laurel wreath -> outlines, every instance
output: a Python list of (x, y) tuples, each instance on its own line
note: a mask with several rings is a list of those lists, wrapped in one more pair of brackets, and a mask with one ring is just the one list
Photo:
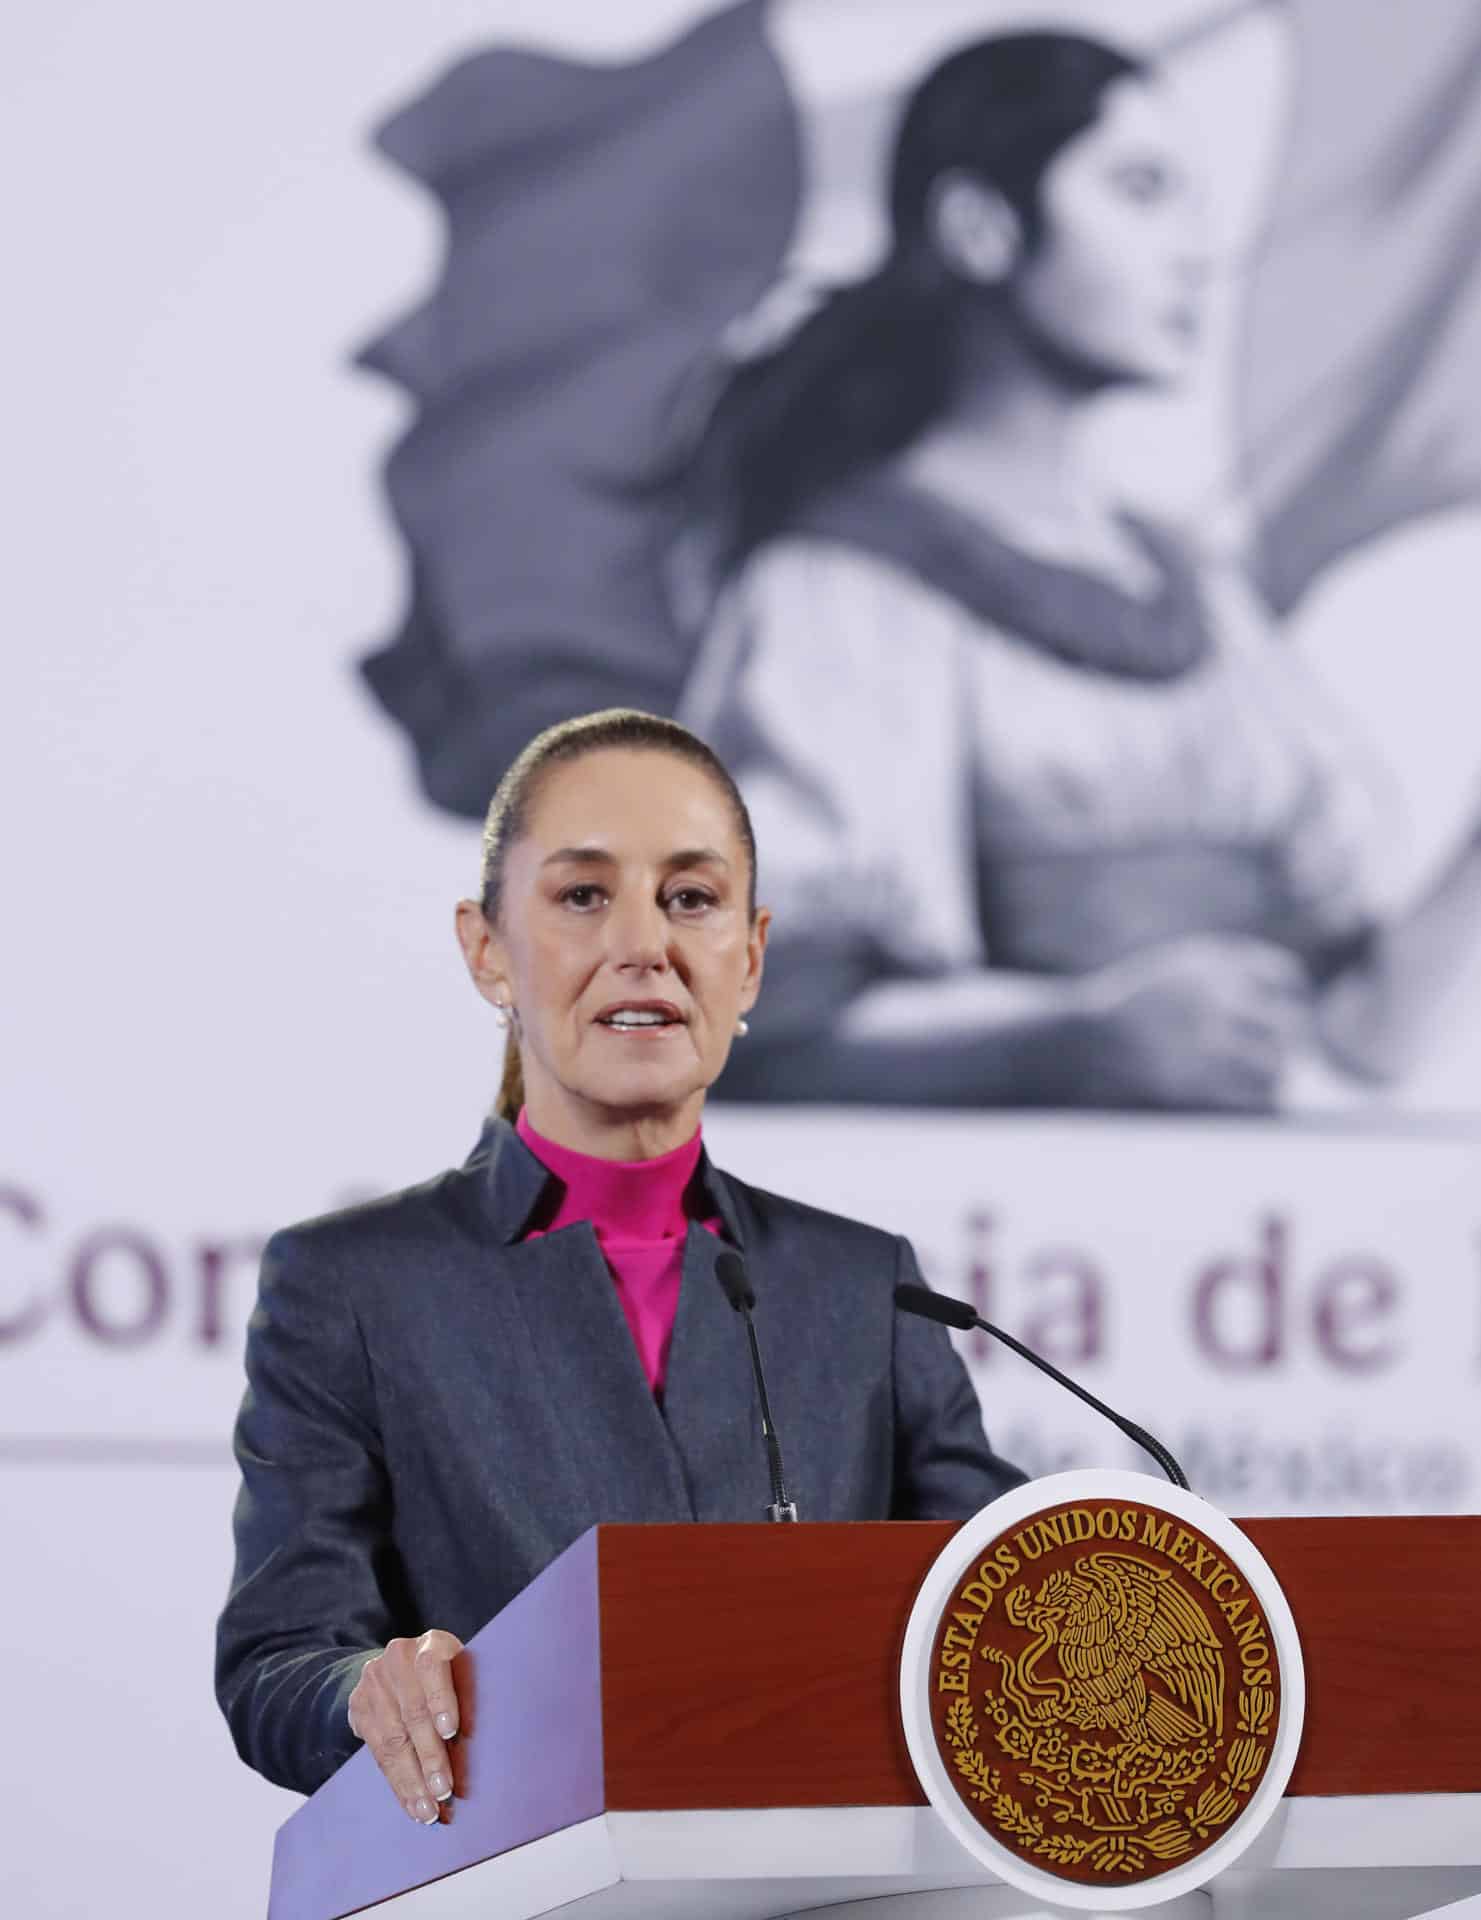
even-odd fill
[(954, 1702), (947, 1715), (947, 1738), (953, 1749), (953, 1762), (964, 1779), (968, 1793), (975, 1802), (982, 1803), (1001, 1793), (1001, 1782), (997, 1771), (991, 1768), (977, 1747), (978, 1729), (966, 1695)]
[(1239, 1732), (1259, 1737), (1267, 1732), (1274, 1705), (1274, 1695), (1272, 1690), (1264, 1687), (1255, 1687), (1240, 1691), (1238, 1702), (1239, 1717), (1237, 1724)]
[[(1237, 1813), (1262, 1773), (1269, 1749), (1265, 1742), (1274, 1708), (1273, 1690), (1254, 1686), (1239, 1693), (1236, 1733), (1217, 1779), (1206, 1786), (1191, 1807), (1180, 1808), (1140, 1834), (1073, 1834), (1046, 1829), (1043, 1817), (1030, 1813), (1002, 1784), (1000, 1772), (981, 1754), (979, 1725), (967, 1695), (956, 1699), (946, 1714), (944, 1732), (964, 1793), (978, 1804), (988, 1805), (997, 1828), (1023, 1852), (1056, 1867), (1088, 1865), (1104, 1873), (1139, 1874), (1153, 1861), (1171, 1863), (1191, 1851), (1195, 1837), (1203, 1842)], [(995, 1721), (1002, 1722), (998, 1701), (989, 1688), (983, 1695), (984, 1707)]]

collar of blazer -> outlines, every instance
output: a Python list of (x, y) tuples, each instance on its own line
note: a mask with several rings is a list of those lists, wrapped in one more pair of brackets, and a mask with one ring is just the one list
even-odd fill
[[(475, 1177), (484, 1220), (502, 1245), (520, 1240), (550, 1182), (555, 1178), (506, 1120), (490, 1114), (462, 1170)], [(736, 1246), (745, 1246), (739, 1214), (729, 1182), (702, 1151), (697, 1172), (706, 1196), (725, 1227), (727, 1236)]]

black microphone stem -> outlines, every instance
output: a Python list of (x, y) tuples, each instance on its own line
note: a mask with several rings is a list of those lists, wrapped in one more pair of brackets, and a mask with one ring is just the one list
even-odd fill
[(740, 1256), (734, 1249), (726, 1248), (718, 1256), (715, 1269), (716, 1278), (732, 1307), (744, 1320), (760, 1408), (764, 1440), (766, 1445), (772, 1500), (766, 1514), (772, 1522), (796, 1522), (799, 1516), (795, 1503), (789, 1499), (786, 1491), (781, 1451), (772, 1416), (752, 1313), (755, 1297)]
[(767, 1512), (772, 1521), (796, 1521), (798, 1517), (796, 1505), (787, 1497), (780, 1450), (773, 1423), (752, 1315), (749, 1308), (743, 1308), (743, 1313), (758, 1391), (764, 1440), (766, 1445), (773, 1503)]
[(1029, 1362), (1112, 1423), (1155, 1459), (1172, 1483), (1189, 1491), (1188, 1479), (1172, 1453), (1148, 1431), (1117, 1412), (1018, 1339), (983, 1318), (963, 1301), (936, 1293), (928, 1287), (906, 1283), (895, 1287), (895, 1302), (902, 1310), (963, 1331), (975, 1329), (985, 1332)]
[(1172, 1483), (1190, 1491), (1188, 1481), (1180, 1465), (1168, 1449), (1146, 1430), (1128, 1418), (1117, 1413), (1082, 1386), (1004, 1330), (974, 1315), (975, 1325), (1045, 1372), (1059, 1384), (1109, 1420), (1154, 1458)]

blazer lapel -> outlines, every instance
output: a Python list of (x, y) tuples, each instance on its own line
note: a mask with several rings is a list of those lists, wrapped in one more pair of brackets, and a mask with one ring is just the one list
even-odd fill
[(650, 1390), (608, 1270), (590, 1225), (582, 1223), (511, 1246), (503, 1258), (508, 1287), (529, 1340), (533, 1361), (541, 1377), (561, 1473), (593, 1519), (609, 1521), (680, 1521), (695, 1518), (681, 1466)]
[[(546, 1474), (555, 1474), (590, 1520), (761, 1520), (771, 1496), (745, 1330), (713, 1275), (722, 1242), (698, 1224), (688, 1231), (662, 1411), (654, 1401), (593, 1230), (584, 1224), (521, 1240), (547, 1188), (548, 1173), (506, 1122), (491, 1118), (454, 1187), (471, 1231), (500, 1245), (499, 1271), (524, 1330), (550, 1419), (541, 1434), (553, 1458), (541, 1462)], [(697, 1174), (707, 1209), (719, 1214), (730, 1242), (744, 1248), (743, 1220), (726, 1180), (703, 1154)], [(775, 1308), (757, 1326), (774, 1396), (779, 1365)]]

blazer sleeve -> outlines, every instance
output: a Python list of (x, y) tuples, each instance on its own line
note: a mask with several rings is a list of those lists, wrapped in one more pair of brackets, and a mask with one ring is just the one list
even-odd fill
[[(894, 1316), (895, 1453), (891, 1519), (965, 1519), (1029, 1476), (993, 1451), (983, 1427), (979, 1400), (945, 1326), (899, 1311)], [(911, 1245), (903, 1237), (897, 1240), (896, 1284), (924, 1285)]]
[(247, 1334), (247, 1387), (233, 1439), (242, 1481), (234, 1512), (235, 1570), (217, 1634), (215, 1690), (242, 1759), (275, 1783), (307, 1794), (323, 1783), (360, 1744), (347, 1725), (347, 1701), (365, 1663), (397, 1631), (378, 1573), (391, 1562), (389, 1485), (378, 1432), (368, 1361), (355, 1317), (322, 1250), (298, 1229), (274, 1234), (264, 1251), (258, 1301)]

